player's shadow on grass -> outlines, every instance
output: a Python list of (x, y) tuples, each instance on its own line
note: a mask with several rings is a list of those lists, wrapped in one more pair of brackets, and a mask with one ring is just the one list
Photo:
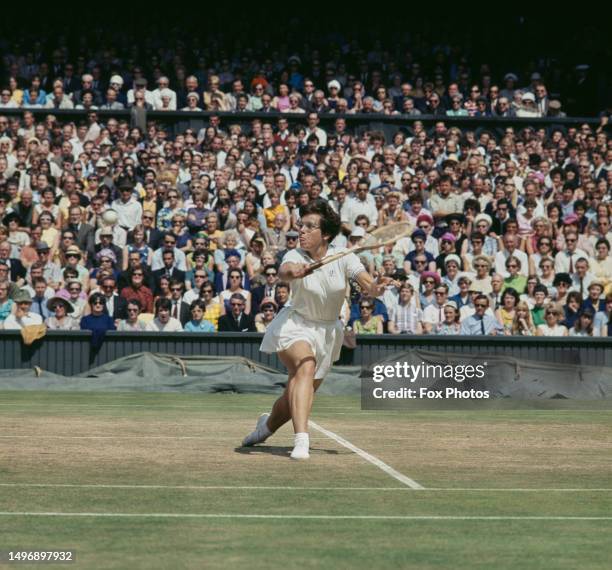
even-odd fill
[[(254, 454), (266, 454), (287, 457), (291, 452), (294, 447), (282, 446), (254, 446), (250, 447), (236, 447), (234, 452), (247, 455)], [(341, 452), (334, 450), (315, 448), (310, 447), (310, 452), (315, 454), (320, 453), (331, 455), (337, 455)]]

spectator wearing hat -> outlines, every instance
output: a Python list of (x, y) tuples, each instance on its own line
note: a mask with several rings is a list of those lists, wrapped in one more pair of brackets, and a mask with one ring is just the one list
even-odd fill
[(255, 317), (255, 324), (257, 332), (264, 333), (278, 312), (278, 306), (275, 300), (270, 297), (265, 297), (262, 301)]
[(80, 330), (80, 323), (70, 315), (74, 310), (71, 304), (65, 299), (59, 296), (55, 296), (48, 300), (46, 306), (51, 315), (47, 318), (46, 323), (49, 330)]
[[(43, 271), (42, 275), (47, 282), (48, 286), (56, 290), (59, 288), (62, 281), (62, 275), (61, 268), (50, 260), (50, 248), (46, 242), (38, 242), (36, 245), (36, 250), (38, 258), (38, 263), (42, 264)], [(0, 243), (0, 259), (2, 252), (2, 246)]]
[(298, 247), (299, 243), (299, 233), (294, 230), (289, 230), (285, 235), (286, 248), (284, 250), (280, 250), (276, 255), (277, 265), (280, 265), (284, 256), (289, 251)]
[(461, 266), (461, 261), (456, 252), (455, 246), (456, 238), (451, 232), (445, 232), (440, 239), (440, 247), (441, 253), (436, 259), (436, 268), (439, 269), (443, 277), (446, 273), (446, 258), (450, 255), (455, 255), (459, 260), (458, 264)]
[(39, 325), (43, 323), (43, 318), (38, 314), (31, 311), (32, 300), (29, 294), (24, 291), (19, 291), (14, 297), (13, 301), (14, 301), (16, 308), (14, 312), (8, 315), (4, 321), (4, 330), (21, 330), (25, 327), (31, 325)]
[(521, 97), (520, 104), (517, 105), (516, 112), (516, 116), (520, 118), (538, 118), (542, 116), (542, 115), (536, 104), (536, 98), (533, 92), (524, 92)]
[(454, 295), (450, 296), (450, 301), (454, 302), (459, 310), (465, 306), (471, 304), (472, 299), (472, 295), (473, 289), (471, 288), (472, 284), (470, 276), (466, 274), (461, 274), (457, 280), (459, 291)]
[[(109, 227), (104, 227), (97, 231), (96, 241), (100, 240), (94, 247), (95, 256), (92, 263), (96, 266), (99, 262), (99, 255), (102, 250), (108, 250), (112, 252), (115, 258), (115, 262), (119, 268), (123, 266), (123, 246), (119, 246), (115, 241), (115, 231)], [(125, 234), (124, 230), (115, 226), (120, 230)], [(124, 236), (123, 244), (125, 245), (125, 238)]]
[[(476, 216), (471, 227), (471, 232), (472, 236), (476, 232), (484, 236), (484, 241), (481, 253), (492, 258), (497, 254), (499, 247), (498, 241), (496, 238), (489, 235), (493, 222), (492, 217), (484, 213), (479, 213)], [(462, 255), (469, 253), (473, 253), (473, 248), (471, 247), (471, 243), (466, 240), (462, 247)]]
[(606, 305), (604, 297), (603, 299), (604, 287), (603, 283), (597, 280), (592, 280), (588, 286), (588, 295), (582, 304), (582, 309), (589, 309), (596, 313), (601, 311), (605, 311)]
[(186, 95), (187, 106), (181, 108), (182, 111), (197, 112), (203, 112), (199, 105), (200, 99), (199, 94), (195, 92), (191, 92)]
[(461, 275), (459, 271), (461, 262), (459, 257), (455, 254), (450, 254), (445, 257), (444, 266), (444, 275), (442, 278), (442, 283), (445, 283), (448, 287), (450, 297), (460, 293), (459, 282)]
[(138, 78), (134, 80), (133, 88), (128, 90), (127, 95), (127, 106), (133, 106), (137, 102), (138, 98), (137, 96), (142, 96), (144, 101), (151, 110), (155, 107), (155, 102), (153, 92), (147, 89), (148, 81), (144, 78)]

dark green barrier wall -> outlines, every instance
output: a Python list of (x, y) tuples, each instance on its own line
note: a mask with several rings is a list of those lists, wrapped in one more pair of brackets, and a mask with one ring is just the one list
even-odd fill
[[(203, 334), (199, 333), (164, 334), (160, 333), (109, 333), (102, 347), (97, 353), (93, 353), (90, 346), (90, 334), (78, 331), (72, 332), (49, 332), (46, 337), (29, 347), (24, 346), (19, 333), (0, 330), (0, 369), (17, 369), (38, 366), (47, 371), (65, 375), (78, 374), (97, 366), (137, 352), (149, 352), (188, 355), (241, 356), (281, 370), (282, 366), (275, 355), (267, 355), (260, 352), (261, 334), (253, 333), (236, 334), (232, 333)], [(596, 366), (612, 366), (612, 338), (582, 338), (568, 339), (508, 337), (449, 337), (423, 336), (415, 337), (382, 335), (359, 337), (357, 349), (343, 352), (340, 364), (370, 364), (407, 348), (419, 348), (431, 351), (473, 354), (498, 354), (516, 358), (544, 362), (566, 363)]]

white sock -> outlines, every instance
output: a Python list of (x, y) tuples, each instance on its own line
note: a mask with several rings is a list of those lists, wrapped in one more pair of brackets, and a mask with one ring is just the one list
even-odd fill
[(307, 459), (309, 456), (309, 434), (304, 432), (300, 432), (295, 434), (294, 441), (294, 448), (291, 454), (291, 458), (296, 459)]
[(309, 434), (306, 432), (300, 432), (295, 434), (294, 441), (294, 446), (297, 447), (303, 447), (307, 449), (309, 448)]

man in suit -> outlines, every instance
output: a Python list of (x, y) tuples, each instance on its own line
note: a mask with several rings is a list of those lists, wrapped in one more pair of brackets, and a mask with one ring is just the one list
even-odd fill
[(131, 276), (133, 272), (138, 269), (143, 272), (144, 280), (144, 285), (152, 291), (155, 291), (155, 280), (152, 272), (149, 267), (142, 263), (142, 260), (139, 252), (136, 251), (128, 253), (128, 268), (119, 274), (118, 281), (118, 288), (120, 293), (124, 287), (128, 287), (131, 283)]
[(25, 268), (19, 259), (10, 257), (11, 249), (11, 244), (7, 241), (0, 243), (0, 260), (4, 262), (9, 268), (9, 280), (20, 286), (23, 284), (26, 274), (26, 270)]
[(71, 230), (75, 236), (75, 243), (81, 251), (86, 252), (88, 258), (92, 259), (95, 254), (95, 230), (93, 226), (82, 222), (82, 211), (80, 207), (76, 206), (69, 208), (69, 224), (67, 229)]
[(116, 293), (116, 280), (112, 277), (107, 277), (102, 280), (101, 287), (101, 291), (105, 299), (105, 310), (114, 320), (121, 319), (127, 319), (127, 300)]
[[(154, 251), (160, 248), (165, 234), (154, 227), (155, 218), (154, 214), (149, 211), (145, 210), (142, 215), (142, 224), (145, 229), (145, 241), (150, 248)], [(128, 232), (127, 237), (127, 243), (132, 244), (134, 240), (133, 235), (133, 230)]]
[(167, 249), (163, 251), (162, 256), (163, 268), (153, 271), (153, 274), (155, 282), (155, 293), (159, 294), (159, 285), (161, 277), (166, 277), (170, 279), (174, 279), (184, 283), (185, 279), (185, 272), (176, 268), (175, 265), (175, 260), (174, 251), (171, 249)]
[(272, 264), (265, 266), (264, 273), (266, 284), (255, 288), (251, 292), (252, 297), (251, 300), (251, 311), (253, 315), (259, 313), (260, 305), (263, 299), (267, 297), (273, 299), (275, 298), (276, 292), (276, 285), (278, 281), (278, 271), (276, 266)]
[(172, 278), (170, 281), (171, 302), (172, 304), (170, 316), (179, 320), (183, 328), (191, 318), (190, 308), (188, 304), (182, 300), (182, 298), (184, 291), (184, 281)]
[(254, 318), (250, 315), (244, 314), (245, 302), (244, 297), (239, 293), (235, 293), (230, 297), (231, 313), (219, 317), (218, 326), (219, 332), (256, 332), (256, 328), (254, 322)]

